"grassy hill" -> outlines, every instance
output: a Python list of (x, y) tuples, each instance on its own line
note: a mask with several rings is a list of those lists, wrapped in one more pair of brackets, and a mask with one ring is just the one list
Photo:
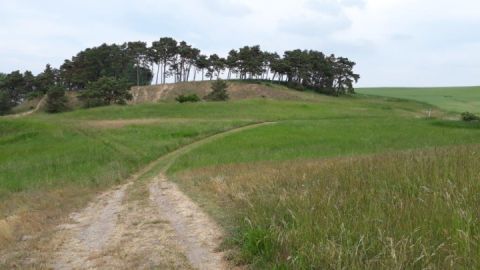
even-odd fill
[[(222, 224), (228, 233), (225, 245), (235, 251), (228, 256), (238, 264), (247, 264), (256, 269), (323, 269), (478, 268), (480, 264), (480, 225), (479, 208), (480, 176), (477, 169), (480, 165), (480, 124), (444, 119), (445, 111), (434, 109), (430, 119), (425, 112), (432, 106), (412, 101), (363, 95), (338, 98), (300, 92), (276, 86), (232, 84), (232, 101), (183, 104), (170, 102), (176, 94), (191, 91), (202, 93), (208, 88), (205, 83), (198, 88), (191, 84), (145, 88), (134, 103), (161, 100), (165, 102), (83, 109), (55, 115), (40, 113), (17, 119), (0, 118), (0, 244), (6, 246), (18, 237), (51, 227), (73, 210), (85, 205), (95, 193), (123, 181), (150, 162), (182, 146), (219, 132), (246, 125), (268, 121), (274, 123), (229, 135), (201, 146), (178, 157), (167, 172), (180, 187)], [(459, 107), (455, 100), (443, 107)]]
[(357, 92), (363, 94), (380, 96), (404, 99), (414, 100), (433, 105), (448, 111), (458, 113), (465, 112), (480, 113), (480, 87), (446, 87), (442, 88), (361, 88), (357, 89)]
[[(256, 82), (228, 81), (229, 86), (227, 91), (231, 99), (232, 100), (236, 100), (262, 98), (267, 98), (279, 100), (314, 100), (318, 98), (318, 95), (311, 94), (292, 90), (279, 84), (264, 82)], [(202, 81), (198, 82), (187, 82), (159, 85), (135, 87), (132, 88), (133, 99), (129, 104), (134, 104), (149, 103), (161, 101), (174, 101), (177, 96), (183, 94), (196, 94), (201, 98), (207, 95), (211, 90), (211, 81)]]

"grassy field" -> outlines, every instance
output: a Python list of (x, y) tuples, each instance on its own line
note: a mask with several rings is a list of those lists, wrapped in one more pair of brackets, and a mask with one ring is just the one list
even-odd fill
[(2, 219), (21, 215), (23, 224), (31, 224), (32, 215), (53, 221), (75, 208), (82, 207), (95, 192), (123, 181), (134, 172), (176, 148), (216, 133), (249, 124), (269, 121), (274, 123), (228, 135), (179, 155), (168, 172), (183, 190), (208, 210), (228, 231), (226, 247), (233, 249), (230, 258), (240, 264), (247, 264), (256, 269), (372, 269), (476, 268), (480, 266), (479, 178), (480, 124), (451, 120), (453, 115), (436, 109), (427, 117), (431, 105), (402, 99), (380, 98), (365, 95), (337, 98), (309, 94), (306, 100), (276, 100), (268, 98), (222, 102), (187, 104), (164, 103), (129, 106), (112, 106), (53, 115), (41, 113), (18, 119), (0, 118), (0, 243), (2, 235)]
[(477, 169), (480, 164), (480, 146), (438, 148), (382, 154), (282, 162), (267, 162), (223, 165), (180, 173), (176, 179), (192, 197), (207, 207), (210, 211), (230, 232), (229, 246), (239, 247), (238, 253), (232, 255), (240, 264), (250, 263), (254, 269), (476, 269), (480, 263), (480, 231), (479, 208), (480, 176)]
[(212, 134), (250, 123), (245, 121), (203, 121), (187, 120), (180, 122), (168, 121), (146, 122), (141, 120), (108, 122), (98, 121), (77, 121), (68, 114), (50, 116), (41, 114), (19, 119), (0, 119), (0, 246), (20, 236), (37, 232), (46, 226), (52, 225), (70, 211), (82, 207), (98, 192), (126, 180), (130, 175), (154, 160), (178, 147)]
[(361, 88), (357, 89), (357, 92), (363, 94), (395, 98), (414, 100), (426, 103), (438, 107), (447, 111), (458, 113), (465, 112), (480, 113), (480, 87), (448, 87), (444, 88)]

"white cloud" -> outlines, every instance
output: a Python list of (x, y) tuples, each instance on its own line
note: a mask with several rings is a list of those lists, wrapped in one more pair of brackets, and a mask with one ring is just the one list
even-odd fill
[(57, 66), (84, 48), (101, 44), (134, 40), (152, 41), (162, 36), (172, 36), (192, 43), (208, 53), (216, 52), (225, 53), (230, 49), (249, 44), (260, 44), (264, 49), (280, 51), (297, 48), (314, 49), (346, 56), (358, 63), (357, 71), (363, 76), (359, 85), (449, 85), (480, 84), (480, 37), (477, 33), (480, 25), (480, 2), (476, 0), (425, 0), (258, 0), (137, 0), (69, 1), (51, 0), (41, 1), (26, 0), (22, 1), (2, 1), (0, 12), (0, 72), (8, 72), (15, 69), (39, 71), (48, 63)]

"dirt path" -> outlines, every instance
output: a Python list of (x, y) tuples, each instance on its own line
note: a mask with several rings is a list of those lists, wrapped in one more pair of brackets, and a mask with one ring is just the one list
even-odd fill
[[(178, 157), (197, 147), (225, 136), (272, 123), (261, 123), (246, 126), (213, 135), (180, 148), (156, 160), (134, 175), (123, 185), (106, 192), (99, 196), (87, 207), (78, 213), (71, 214), (69, 223), (61, 225), (52, 237), (51, 244), (54, 247), (47, 266), (56, 269), (228, 269), (228, 265), (219, 249), (223, 233), (220, 227), (211, 219), (173, 183), (167, 180), (164, 173)], [(146, 173), (157, 175), (149, 180), (143, 177)]]
[(180, 191), (174, 183), (170, 182), (161, 174), (151, 183), (149, 188), (152, 199), (158, 208), (160, 213), (171, 225), (175, 230), (176, 234), (176, 238), (192, 266), (196, 269), (227, 269), (227, 264), (223, 258), (223, 253), (218, 251), (223, 235), (222, 229), (203, 212), (193, 201)]
[(110, 240), (117, 224), (118, 214), (122, 207), (122, 202), (125, 195), (125, 191), (129, 184), (126, 184), (117, 189), (105, 193), (101, 195), (85, 209), (81, 212), (72, 214), (71, 217), (72, 223), (68, 224), (64, 224), (59, 227), (60, 231), (56, 238), (60, 247), (56, 255), (52, 266), (56, 269), (69, 269), (90, 268), (94, 266), (93, 261), (89, 259), (99, 255)]
[(37, 104), (34, 109), (33, 109), (29, 111), (24, 112), (10, 115), (6, 115), (5, 117), (14, 118), (22, 117), (33, 114), (34, 113), (40, 110), (41, 107), (45, 104), (47, 97), (47, 95), (44, 95), (40, 101)]

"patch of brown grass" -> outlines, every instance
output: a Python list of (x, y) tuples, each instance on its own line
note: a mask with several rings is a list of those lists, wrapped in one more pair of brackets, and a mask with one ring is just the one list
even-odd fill
[[(144, 125), (150, 125), (167, 124), (190, 123), (199, 123), (203, 122), (207, 123), (216, 122), (230, 122), (230, 119), (197, 119), (175, 118), (144, 118), (140, 119), (132, 119), (110, 120), (85, 120), (79, 121), (82, 126), (98, 129), (117, 129), (122, 128), (128, 126), (137, 125), (135, 126)], [(252, 119), (239, 119), (238, 121), (254, 122)]]
[(2, 203), (0, 206), (0, 262), (5, 263), (5, 267), (19, 264), (21, 260), (33, 259), (31, 251), (35, 250), (40, 251), (50, 248), (44, 245), (48, 235), (53, 232), (56, 226), (62, 223), (68, 218), (68, 214), (85, 206), (88, 202), (101, 189), (85, 188), (77, 186), (64, 186), (66, 187), (49, 190), (42, 190), (26, 191), (9, 195), (2, 199)]

